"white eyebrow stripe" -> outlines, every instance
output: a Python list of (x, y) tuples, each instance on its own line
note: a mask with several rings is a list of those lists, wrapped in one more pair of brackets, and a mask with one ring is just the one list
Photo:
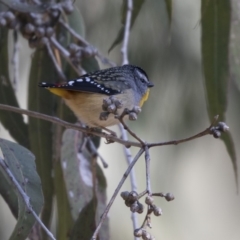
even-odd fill
[(149, 82), (147, 77), (142, 73), (138, 70), (136, 70), (137, 74), (138, 74), (139, 78), (144, 79), (144, 80), (147, 84)]

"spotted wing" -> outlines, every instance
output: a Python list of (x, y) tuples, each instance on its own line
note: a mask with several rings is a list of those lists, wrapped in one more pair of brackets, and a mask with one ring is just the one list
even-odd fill
[(104, 81), (99, 81), (96, 79), (88, 75), (85, 75), (81, 77), (80, 78), (63, 83), (55, 84), (50, 83), (42, 82), (38, 85), (41, 87), (48, 88), (56, 88), (74, 91), (79, 91), (83, 92), (96, 93), (108, 95), (113, 95), (121, 93), (121, 92), (122, 91), (111, 88), (111, 85), (107, 84), (104, 84)]

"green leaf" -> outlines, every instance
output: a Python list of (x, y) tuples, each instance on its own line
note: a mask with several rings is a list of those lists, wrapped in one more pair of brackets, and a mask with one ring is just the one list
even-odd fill
[(239, 43), (240, 39), (240, 18), (239, 1), (237, 0), (232, 0), (232, 19), (231, 30), (230, 49), (230, 60), (229, 58), (230, 64), (231, 78), (233, 78), (237, 84), (239, 91), (240, 89), (240, 64), (239, 60), (240, 52), (240, 47)]
[[(47, 227), (50, 225), (50, 221), (52, 212), (53, 190), (52, 165), (52, 158), (53, 154), (52, 149), (52, 123), (35, 118), (29, 118), (29, 137), (32, 151), (36, 157), (36, 163), (38, 172), (41, 178), (45, 202), (44, 207), (42, 213), (42, 219), (44, 223)], [(54, 95), (45, 89), (39, 88), (38, 83), (42, 81), (49, 81), (47, 80), (55, 81), (57, 77), (54, 66), (48, 54), (46, 49), (37, 49), (33, 56), (31, 67), (29, 80), (28, 101), (28, 109), (49, 115), (52, 115), (53, 111), (53, 103)]]
[[(5, 174), (4, 176), (0, 170), (0, 193), (5, 201), (8, 205), (14, 217), (17, 218), (18, 216), (18, 199), (13, 187), (12, 187), (11, 183), (7, 180)], [(0, 151), (1, 153), (1, 149)]]
[(62, 171), (61, 163), (62, 162), (58, 161), (54, 163), (54, 171), (55, 177), (54, 175), (55, 186), (55, 190), (57, 201), (57, 212), (59, 217), (57, 219), (57, 239), (60, 240), (67, 240), (70, 232), (73, 226), (73, 219), (71, 215), (71, 211), (67, 195), (66, 190), (64, 179)]
[[(231, 2), (228, 0), (202, 0), (201, 14), (202, 24), (202, 60), (205, 79), (206, 97), (208, 113), (211, 122), (215, 115), (219, 115), (220, 121), (225, 121), (225, 115), (227, 107), (227, 94), (229, 75), (228, 61), (229, 49), (230, 24), (231, 18)], [(236, 157), (234, 145), (231, 139), (230, 132), (229, 135), (222, 138), (226, 146), (231, 158), (234, 170), (236, 181), (237, 181)]]
[[(0, 68), (0, 103), (9, 105), (19, 107), (18, 102), (9, 77), (8, 62), (8, 30), (5, 28), (0, 28), (0, 57), (1, 61)], [(24, 121), (23, 116), (17, 113), (12, 113), (14, 112), (0, 110), (0, 120), (3, 125), (9, 132), (12, 137), (18, 142), (25, 147), (29, 147), (28, 137), (28, 128)]]
[(70, 236), (70, 240), (77, 240), (81, 239), (82, 240), (86, 240), (91, 239), (91, 237), (94, 232), (96, 226), (95, 219), (97, 202), (96, 198), (93, 198), (82, 210), (80, 213), (78, 218), (75, 223), (72, 231)]
[[(80, 147), (86, 144), (86, 140), (82, 133), (71, 129), (66, 129), (63, 135), (61, 153), (61, 160), (63, 172), (64, 177), (69, 201), (72, 212), (73, 219), (75, 220), (78, 218), (79, 214), (91, 200), (95, 195), (98, 201), (97, 208), (95, 216), (96, 221), (98, 222), (105, 208), (106, 202), (106, 181), (101, 169), (96, 162), (95, 155), (89, 151), (87, 147)], [(106, 239), (106, 235), (108, 234), (108, 223), (104, 221), (103, 229), (101, 229), (100, 234), (101, 238)], [(81, 152), (79, 152), (79, 148), (83, 148)], [(93, 181), (94, 176), (98, 180)]]
[[(110, 47), (108, 51), (109, 52), (116, 46), (122, 42), (124, 35), (125, 24), (127, 11), (127, 0), (123, 0), (122, 11), (122, 16), (121, 14), (122, 20), (122, 26), (119, 31), (116, 38), (113, 43)], [(133, 0), (133, 6), (131, 22), (131, 29), (140, 11), (145, 0)]]
[[(40, 214), (41, 209), (43, 204), (43, 197), (41, 189), (41, 184), (40, 179), (36, 171), (36, 168), (34, 160), (35, 158), (33, 154), (28, 150), (18, 144), (2, 139), (0, 139), (0, 147), (2, 151), (4, 159), (9, 169), (30, 199), (30, 203), (32, 207), (36, 214)], [(25, 240), (29, 233), (35, 222), (35, 219), (32, 214), (29, 213), (27, 208), (21, 196), (14, 185), (12, 185), (12, 189), (14, 189), (16, 194), (18, 198), (18, 220), (13, 232), (9, 240)], [(12, 184), (11, 179), (8, 175), (4, 172), (7, 180)]]
[(166, 8), (167, 12), (170, 25), (171, 25), (172, 15), (172, 0), (165, 0)]

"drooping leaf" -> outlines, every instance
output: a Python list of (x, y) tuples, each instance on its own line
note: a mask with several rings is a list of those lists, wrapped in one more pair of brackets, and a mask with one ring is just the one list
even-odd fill
[(69, 205), (68, 197), (66, 192), (66, 188), (62, 171), (61, 162), (59, 161), (54, 163), (54, 172), (55, 174), (54, 178), (55, 186), (55, 190), (57, 201), (57, 210), (58, 214), (57, 223), (57, 239), (60, 240), (64, 240), (68, 239), (69, 233), (70, 233), (74, 223), (71, 214), (70, 203)]
[(239, 59), (240, 53), (240, 47), (239, 43), (240, 39), (240, 16), (239, 1), (237, 0), (233, 0), (231, 1), (232, 5), (232, 10), (231, 29), (230, 48), (230, 57), (229, 62), (230, 60), (230, 66), (231, 78), (235, 81), (237, 85), (239, 90), (240, 90), (240, 63)]
[[(40, 179), (37, 173), (35, 163), (35, 157), (30, 151), (16, 143), (11, 142), (7, 140), (0, 139), (0, 147), (3, 154), (4, 159), (9, 169), (24, 191), (30, 199), (30, 203), (32, 207), (36, 214), (40, 214), (41, 209), (43, 205), (43, 198)], [(25, 240), (29, 233), (35, 222), (35, 218), (33, 216), (28, 210), (21, 196), (12, 182), (11, 178), (1, 169), (3, 174), (12, 186), (18, 198), (18, 220), (13, 232), (9, 240)]]
[[(19, 107), (18, 102), (9, 77), (8, 58), (8, 30), (5, 28), (0, 28), (0, 57), (1, 61), (0, 68), (0, 103), (10, 105), (15, 107)], [(3, 125), (9, 132), (12, 137), (18, 142), (25, 147), (29, 147), (28, 137), (28, 129), (27, 125), (24, 121), (22, 115), (8, 111), (0, 110), (0, 120)]]
[[(225, 121), (225, 115), (227, 107), (227, 95), (229, 75), (229, 65), (228, 61), (229, 51), (230, 26), (231, 16), (231, 2), (228, 0), (202, 0), (201, 12), (202, 28), (202, 61), (205, 80), (206, 97), (208, 113), (211, 122), (215, 115), (219, 115), (221, 121)], [(236, 181), (237, 181), (236, 157), (234, 145), (231, 139), (230, 132), (229, 135), (222, 138), (230, 155), (234, 170)]]
[[(52, 154), (53, 156), (52, 147), (52, 123), (35, 118), (29, 118), (29, 135), (31, 150), (35, 154), (36, 158), (36, 163), (38, 172), (40, 176), (42, 183), (43, 191), (45, 202), (44, 207), (42, 213), (42, 219), (45, 225), (49, 227), (52, 212), (53, 190), (52, 165)], [(42, 81), (50, 81), (56, 79), (56, 74), (54, 66), (48, 54), (46, 49), (37, 49), (33, 56), (32, 61), (30, 72), (29, 82), (28, 97), (28, 109), (49, 115), (52, 115), (53, 111), (53, 94), (46, 90), (38, 87), (38, 83)]]
[(167, 12), (170, 25), (171, 25), (172, 17), (172, 0), (165, 0), (166, 8)]
[(93, 197), (91, 201), (83, 208), (78, 217), (75, 223), (72, 231), (70, 235), (70, 240), (77, 240), (81, 239), (84, 240), (91, 239), (91, 237), (94, 231), (96, 226), (95, 220), (97, 201), (97, 199)]
[[(67, 129), (63, 134), (61, 154), (61, 160), (63, 172), (64, 177), (69, 201), (73, 218), (75, 220), (78, 218), (79, 214), (91, 200), (95, 196), (98, 202), (95, 217), (95, 221), (98, 222), (105, 207), (106, 201), (106, 181), (101, 169), (95, 162), (96, 158), (95, 154), (92, 154), (90, 150), (85, 147), (86, 140), (82, 133), (75, 130)], [(104, 221), (103, 229), (99, 232), (103, 239), (107, 239), (108, 233), (108, 223)]]
[[(14, 189), (9, 181), (7, 180), (5, 175), (0, 171), (0, 193), (5, 201), (8, 205), (14, 217), (17, 218), (18, 216), (18, 201), (17, 196), (14, 190)], [(3, 160), (3, 154), (0, 147), (0, 156)]]
[[(125, 24), (127, 11), (128, 9), (127, 0), (123, 0), (122, 11), (121, 15), (122, 21), (122, 26), (119, 31), (116, 38), (113, 43), (110, 47), (108, 51), (109, 52), (116, 46), (122, 42), (124, 34)], [(131, 22), (131, 29), (140, 11), (145, 0), (133, 0), (133, 6)]]

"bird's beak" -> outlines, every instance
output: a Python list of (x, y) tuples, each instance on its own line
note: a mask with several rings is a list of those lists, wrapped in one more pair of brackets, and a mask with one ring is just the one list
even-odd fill
[(148, 84), (148, 88), (150, 88), (154, 86), (154, 84), (150, 82)]

